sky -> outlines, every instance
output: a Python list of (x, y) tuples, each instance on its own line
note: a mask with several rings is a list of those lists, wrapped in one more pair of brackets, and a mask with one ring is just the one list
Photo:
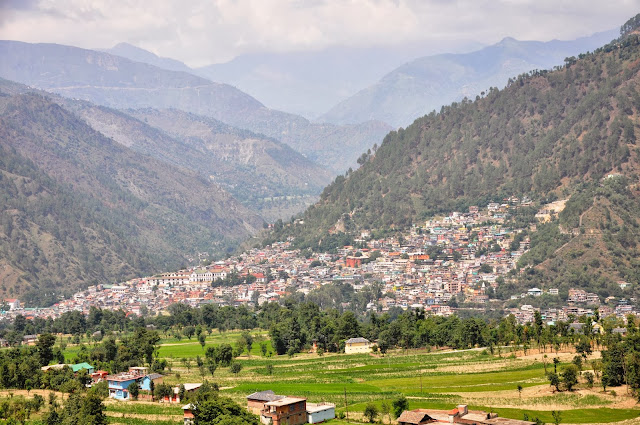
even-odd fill
[(420, 43), (436, 46), (440, 43), (451, 48), (492, 44), (508, 36), (521, 40), (571, 39), (618, 27), (640, 11), (640, 0), (346, 0), (0, 0), (0, 38), (30, 42), (51, 42), (87, 48), (109, 48), (120, 42), (128, 42), (163, 56), (180, 60), (193, 67), (228, 61), (245, 53), (305, 51), (337, 46), (356, 47), (371, 47)]

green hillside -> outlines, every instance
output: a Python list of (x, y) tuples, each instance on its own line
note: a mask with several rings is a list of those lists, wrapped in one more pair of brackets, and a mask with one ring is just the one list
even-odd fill
[[(319, 202), (307, 210), (301, 220), (277, 228), (265, 242), (294, 235), (298, 248), (322, 249), (348, 242), (363, 229), (403, 229), (434, 214), (466, 209), (470, 205), (482, 205), (511, 196), (528, 196), (538, 203), (573, 196), (559, 221), (539, 228), (532, 238), (532, 252), (522, 265), (538, 265), (532, 273), (542, 273), (547, 282), (565, 281), (578, 268), (591, 277), (583, 282), (593, 282), (601, 277), (609, 283), (636, 275), (630, 271), (638, 268), (635, 260), (617, 260), (620, 249), (629, 250), (639, 241), (638, 233), (619, 230), (624, 222), (627, 229), (635, 229), (639, 215), (638, 194), (633, 185), (638, 181), (640, 152), (637, 145), (638, 119), (640, 115), (640, 39), (635, 30), (628, 27), (621, 38), (594, 52), (567, 59), (565, 66), (553, 71), (535, 71), (513, 78), (504, 90), (491, 89), (485, 97), (453, 104), (416, 120), (411, 126), (388, 134), (377, 151), (362, 155), (360, 169), (339, 177), (323, 191)], [(610, 226), (610, 231), (598, 233), (597, 241), (584, 247), (584, 251), (605, 249), (606, 258), (592, 264), (602, 275), (598, 275), (570, 257), (565, 244), (601, 226)], [(618, 173), (632, 186), (600, 187), (605, 176)], [(575, 217), (575, 209), (590, 211), (579, 220)], [(620, 242), (617, 234), (624, 232), (631, 241)], [(625, 255), (638, 258), (634, 250)], [(543, 277), (533, 276), (538, 283)]]
[(0, 191), (2, 202), (0, 237), (0, 296), (18, 296), (30, 302), (40, 304), (52, 299), (51, 293), (71, 292), (89, 284), (108, 283), (160, 270), (178, 267), (200, 251), (221, 252), (251, 234), (262, 225), (262, 220), (242, 206), (221, 188), (194, 173), (137, 153), (96, 132), (84, 122), (46, 97), (32, 94), (11, 95), (11, 85), (0, 97), (0, 148), (2, 152)]

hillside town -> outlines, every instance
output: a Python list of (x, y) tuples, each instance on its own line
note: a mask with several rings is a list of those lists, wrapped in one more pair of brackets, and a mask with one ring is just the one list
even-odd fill
[[(529, 236), (519, 236), (524, 231), (507, 225), (512, 210), (530, 205), (529, 199), (508, 198), (503, 204), (491, 203), (482, 209), (473, 205), (465, 212), (454, 212), (449, 215), (431, 219), (400, 236), (373, 239), (370, 232), (362, 231), (354, 246), (345, 246), (331, 253), (316, 253), (292, 249), (292, 241), (281, 242), (202, 266), (138, 278), (116, 284), (103, 284), (92, 286), (48, 308), (26, 308), (16, 299), (4, 299), (2, 318), (9, 319), (19, 314), (29, 317), (58, 317), (63, 313), (71, 311), (88, 312), (91, 307), (112, 310), (123, 310), (129, 314), (142, 315), (157, 314), (175, 303), (184, 303), (194, 307), (212, 303), (221, 306), (254, 306), (276, 301), (294, 292), (307, 294), (327, 284), (340, 283), (351, 285), (355, 293), (376, 285), (380, 296), (367, 304), (365, 309), (383, 312), (393, 308), (410, 309), (424, 309), (426, 314), (449, 316), (459, 308), (482, 308), (505, 301), (496, 299), (500, 286), (510, 279), (519, 259), (529, 248)], [(542, 309), (541, 313), (548, 322), (595, 313), (593, 306), (601, 305), (599, 314), (625, 316), (636, 311), (628, 300), (600, 299), (598, 295), (571, 288), (566, 305), (561, 308)], [(535, 310), (526, 300), (546, 294), (558, 296), (558, 289), (530, 288), (526, 293), (510, 296), (519, 306), (507, 309), (507, 314), (513, 314), (520, 323), (531, 321)], [(538, 221), (548, 220), (549, 209), (543, 209)]]

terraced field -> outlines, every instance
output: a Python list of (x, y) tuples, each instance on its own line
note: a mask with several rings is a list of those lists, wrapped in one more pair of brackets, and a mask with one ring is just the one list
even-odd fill
[[(240, 334), (230, 333), (209, 335), (204, 349), (196, 340), (164, 341), (158, 351), (159, 357), (167, 360), (170, 367), (164, 381), (171, 384), (182, 382), (200, 382), (204, 379), (218, 383), (223, 394), (244, 405), (246, 394), (272, 388), (276, 393), (306, 397), (311, 402), (329, 401), (336, 404), (338, 413), (349, 413), (350, 423), (358, 422), (367, 403), (372, 402), (381, 408), (383, 401), (390, 402), (401, 393), (408, 397), (410, 408), (448, 409), (457, 404), (468, 404), (471, 408), (497, 412), (502, 417), (521, 419), (526, 415), (553, 424), (552, 410), (561, 410), (563, 423), (586, 424), (619, 422), (639, 418), (640, 410), (624, 388), (616, 388), (604, 394), (600, 388), (587, 389), (582, 383), (575, 392), (554, 393), (546, 378), (542, 355), (517, 358), (508, 352), (500, 357), (491, 355), (484, 350), (449, 351), (445, 352), (409, 351), (394, 351), (383, 357), (366, 354), (353, 355), (337, 354), (301, 354), (293, 357), (281, 356), (261, 356), (260, 341), (254, 343), (250, 356), (244, 355), (236, 359), (243, 367), (239, 374), (233, 375), (228, 368), (218, 368), (212, 377), (208, 371), (200, 371), (195, 364), (195, 356), (205, 357), (206, 346), (223, 343), (234, 343)], [(144, 403), (128, 403), (108, 402), (109, 423), (128, 425), (165, 424), (180, 422), (181, 412), (179, 407)], [(561, 367), (573, 357), (573, 353), (561, 354)], [(548, 353), (547, 369), (551, 368), (550, 359), (556, 354)], [(346, 420), (336, 419), (333, 424), (347, 424)], [(263, 332), (256, 337), (268, 343)], [(190, 359), (190, 368), (185, 367), (184, 358)], [(523, 389), (522, 394), (516, 390), (519, 384)], [(386, 415), (382, 420), (388, 422)]]

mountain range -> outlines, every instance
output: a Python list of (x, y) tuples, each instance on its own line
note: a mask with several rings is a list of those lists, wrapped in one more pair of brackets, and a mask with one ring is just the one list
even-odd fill
[(570, 41), (561, 41), (555, 40), (547, 42), (529, 41), (519, 41), (508, 37), (496, 44), (470, 53), (437, 55), (418, 58), (391, 71), (374, 84), (343, 100), (317, 119), (320, 121), (338, 124), (353, 123), (369, 120), (377, 120), (385, 122), (396, 128), (409, 125), (417, 118), (452, 102), (461, 100), (466, 97), (472, 99), (486, 91), (491, 87), (504, 88), (511, 77), (535, 69), (546, 70), (563, 64), (565, 58), (590, 51), (607, 43), (618, 36), (618, 32), (613, 30)]
[(90, 101), (99, 105), (120, 109), (133, 108), (177, 109), (215, 119), (230, 125), (274, 138), (286, 144), (334, 173), (340, 173), (355, 165), (358, 156), (377, 142), (391, 129), (387, 124), (373, 121), (349, 125), (315, 124), (302, 117), (267, 108), (256, 99), (229, 85), (218, 83), (184, 72), (171, 71), (106, 53), (55, 44), (33, 44), (11, 41), (0, 41), (0, 55), (4, 58), (0, 65), (0, 77), (59, 94), (66, 97)]

